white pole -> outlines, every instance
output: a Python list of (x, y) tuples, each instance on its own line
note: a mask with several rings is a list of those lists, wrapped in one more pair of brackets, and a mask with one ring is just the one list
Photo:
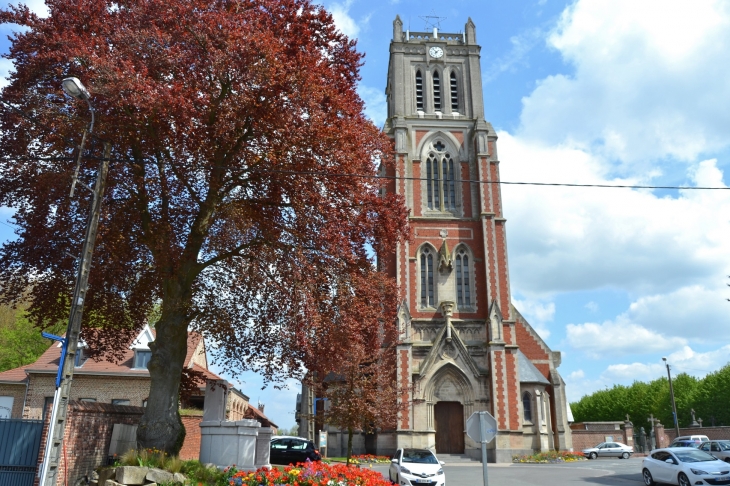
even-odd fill
[(487, 427), (485, 413), (487, 412), (480, 412), (479, 415), (480, 429), (481, 435), (480, 439), (481, 445), (482, 458), (483, 480), (484, 486), (488, 486), (487, 456), (487, 442), (485, 438), (487, 434)]

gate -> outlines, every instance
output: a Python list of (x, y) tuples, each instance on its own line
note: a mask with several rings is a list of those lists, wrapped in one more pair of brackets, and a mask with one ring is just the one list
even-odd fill
[(42, 420), (0, 419), (0, 486), (32, 486), (35, 478), (40, 447), (43, 424)]

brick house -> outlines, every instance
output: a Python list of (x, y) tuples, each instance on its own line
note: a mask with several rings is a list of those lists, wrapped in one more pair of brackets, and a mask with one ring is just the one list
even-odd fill
[[(149, 393), (150, 375), (146, 367), (151, 355), (148, 343), (154, 340), (154, 329), (146, 326), (125, 351), (123, 359), (118, 363), (105, 360), (87, 359), (86, 344), (80, 342), (77, 357), (70, 400), (145, 407)], [(42, 419), (48, 403), (53, 402), (56, 374), (59, 366), (61, 349), (60, 343), (55, 343), (32, 364), (0, 373), (0, 417), (7, 416), (11, 418)], [(265, 427), (274, 425), (261, 412), (250, 405), (248, 397), (231, 386), (227, 395), (226, 409), (228, 420), (238, 420), (249, 417), (258, 419)], [(203, 373), (207, 380), (221, 380), (219, 376), (209, 370), (204, 339), (199, 333), (189, 332), (185, 362), (186, 367)], [(181, 404), (182, 408), (203, 410), (206, 384), (201, 381), (198, 394), (194, 394)]]

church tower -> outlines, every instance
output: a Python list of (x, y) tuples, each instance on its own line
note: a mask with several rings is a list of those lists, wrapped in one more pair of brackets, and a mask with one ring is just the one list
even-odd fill
[(396, 278), (405, 294), (398, 315), (401, 343), (398, 349), (398, 381), (410, 387), (410, 396), (401, 398), (410, 405), (400, 417), (394, 434), (380, 433), (377, 449), (384, 451), (406, 447), (433, 448), (440, 454), (464, 454), (480, 458), (480, 446), (465, 435), (465, 421), (473, 412), (487, 410), (497, 419), (498, 435), (490, 445), (490, 461), (511, 462), (512, 455), (572, 447), (564, 382), (557, 371), (561, 353), (552, 351), (511, 304), (505, 225), (501, 198), (496, 132), (485, 119), (480, 60), (475, 25), (470, 18), (461, 34), (404, 31), (400, 17), (395, 17), (386, 88), (388, 115), (384, 130), (395, 142), (395, 178), (386, 189), (401, 194), (410, 210), (411, 240), (399, 245), (396, 254), (382, 260), (387, 271)]

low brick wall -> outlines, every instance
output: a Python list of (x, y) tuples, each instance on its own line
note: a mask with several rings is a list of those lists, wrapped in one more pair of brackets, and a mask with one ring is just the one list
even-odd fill
[(573, 445), (573, 450), (578, 452), (584, 449), (593, 447), (602, 442), (606, 442), (606, 437), (612, 437), (614, 442), (621, 442), (628, 445), (633, 444), (633, 439), (628, 442), (624, 429), (620, 430), (608, 430), (604, 431), (586, 430), (571, 430)]
[[(94, 402), (69, 401), (68, 412), (60, 465), (56, 484), (72, 484), (80, 477), (90, 474), (97, 467), (106, 463), (114, 424), (136, 425), (145, 410), (141, 407), (125, 406)], [(49, 410), (46, 414), (39, 458), (39, 466), (43, 458), (51, 412)], [(38, 478), (34, 484), (38, 485)]]
[(201, 430), (199, 425), (202, 420), (203, 416), (181, 416), (186, 432), (186, 437), (180, 452), (179, 457), (184, 460), (199, 459), (201, 439)]
[[(711, 440), (730, 440), (730, 426), (718, 426), (716, 427), (684, 428), (679, 428), (680, 436), (691, 435), (706, 435)], [(674, 428), (669, 426), (665, 426), (665, 434), (670, 442), (676, 438), (676, 433)]]
[[(68, 477), (68, 484), (73, 484), (78, 478), (91, 473), (96, 467), (106, 464), (114, 424), (138, 425), (145, 408), (93, 402), (69, 401), (68, 418), (64, 435), (64, 443), (57, 485), (64, 485)], [(200, 448), (200, 416), (183, 416), (182, 420), (186, 430), (186, 438), (180, 453), (182, 459), (198, 459)], [(39, 461), (39, 468), (43, 458), (51, 412), (49, 405), (44, 424)], [(36, 478), (35, 485), (40, 484)]]

